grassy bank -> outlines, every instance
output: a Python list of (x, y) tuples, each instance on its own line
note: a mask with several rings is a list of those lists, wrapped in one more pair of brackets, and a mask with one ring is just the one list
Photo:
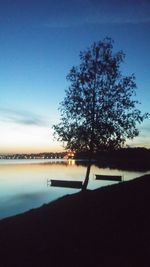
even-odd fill
[(146, 267), (150, 266), (150, 215), (149, 211), (150, 195), (150, 174), (134, 180), (114, 185), (91, 191), (66, 196), (54, 202), (37, 209), (6, 219), (0, 221), (0, 266), (39, 266), (43, 267), (48, 266), (68, 266), (72, 267), (89, 266), (93, 267), (97, 266), (104, 267), (118, 266), (122, 267), (139, 266)]

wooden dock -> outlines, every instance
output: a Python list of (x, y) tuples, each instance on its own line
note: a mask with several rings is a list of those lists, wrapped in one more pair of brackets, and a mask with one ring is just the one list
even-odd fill
[(83, 182), (81, 181), (76, 181), (62, 180), (51, 179), (47, 180), (47, 185), (50, 183), (51, 186), (58, 187), (73, 188), (77, 189), (81, 189), (82, 187)]
[(116, 181), (121, 182), (122, 180), (122, 176), (114, 175), (97, 175), (96, 173), (95, 178), (97, 180), (101, 180)]

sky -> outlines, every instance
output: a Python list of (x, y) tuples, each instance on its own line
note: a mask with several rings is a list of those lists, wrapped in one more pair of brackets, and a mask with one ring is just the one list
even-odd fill
[[(52, 125), (59, 122), (59, 113), (58, 108), (65, 95), (65, 90), (68, 86), (66, 79), (68, 73), (72, 66), (79, 64), (79, 53), (91, 45), (94, 41), (98, 41), (103, 39), (107, 36), (114, 40), (114, 51), (124, 50), (126, 57), (122, 68), (124, 75), (135, 74), (137, 86), (137, 99), (142, 103), (138, 107), (143, 112), (150, 112), (150, 106), (149, 102), (150, 96), (150, 18), (150, 0), (82, 0), (0, 0), (0, 153), (32, 153), (56, 151), (62, 151), (62, 145), (54, 140), (53, 135)], [(131, 146), (140, 146), (150, 148), (150, 119), (139, 125), (140, 135), (132, 141), (127, 142)]]

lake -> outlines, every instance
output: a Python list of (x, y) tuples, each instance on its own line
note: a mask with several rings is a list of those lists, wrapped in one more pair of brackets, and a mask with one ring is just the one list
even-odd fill
[[(48, 203), (62, 196), (67, 194), (71, 194), (79, 191), (79, 189), (60, 188), (52, 187), (47, 184), (48, 179), (76, 180), (80, 181), (84, 179), (86, 171), (86, 163), (81, 161), (69, 160), (0, 160), (0, 219), (17, 214), (24, 212), (30, 209), (36, 208), (46, 203)], [(125, 181), (126, 181), (150, 172), (140, 171), (131, 171), (108, 168), (97, 167), (94, 163), (91, 168), (90, 179), (88, 187), (89, 189), (93, 189), (104, 186), (109, 185), (116, 182), (98, 181), (94, 179), (94, 175), (97, 174), (123, 175)]]

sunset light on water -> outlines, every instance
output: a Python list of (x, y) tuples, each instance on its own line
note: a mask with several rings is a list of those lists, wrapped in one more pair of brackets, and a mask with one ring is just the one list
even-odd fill
[[(64, 195), (78, 192), (81, 190), (74, 189), (58, 188), (47, 186), (47, 180), (49, 179), (72, 180), (83, 181), (85, 176), (86, 166), (82, 165), (82, 162), (78, 162), (74, 160), (49, 160), (45, 161), (37, 160), (30, 161), (22, 160), (13, 160), (9, 161), (0, 160), (0, 218), (7, 217), (16, 214), (21, 213), (30, 209), (38, 207), (44, 204), (54, 200)], [(94, 165), (93, 164), (90, 177), (89, 188), (92, 189), (111, 184), (117, 182), (101, 181), (94, 180), (95, 174), (99, 174), (123, 175), (124, 180), (129, 180), (134, 178), (140, 176), (146, 172), (129, 171), (106, 168), (99, 168)]]

